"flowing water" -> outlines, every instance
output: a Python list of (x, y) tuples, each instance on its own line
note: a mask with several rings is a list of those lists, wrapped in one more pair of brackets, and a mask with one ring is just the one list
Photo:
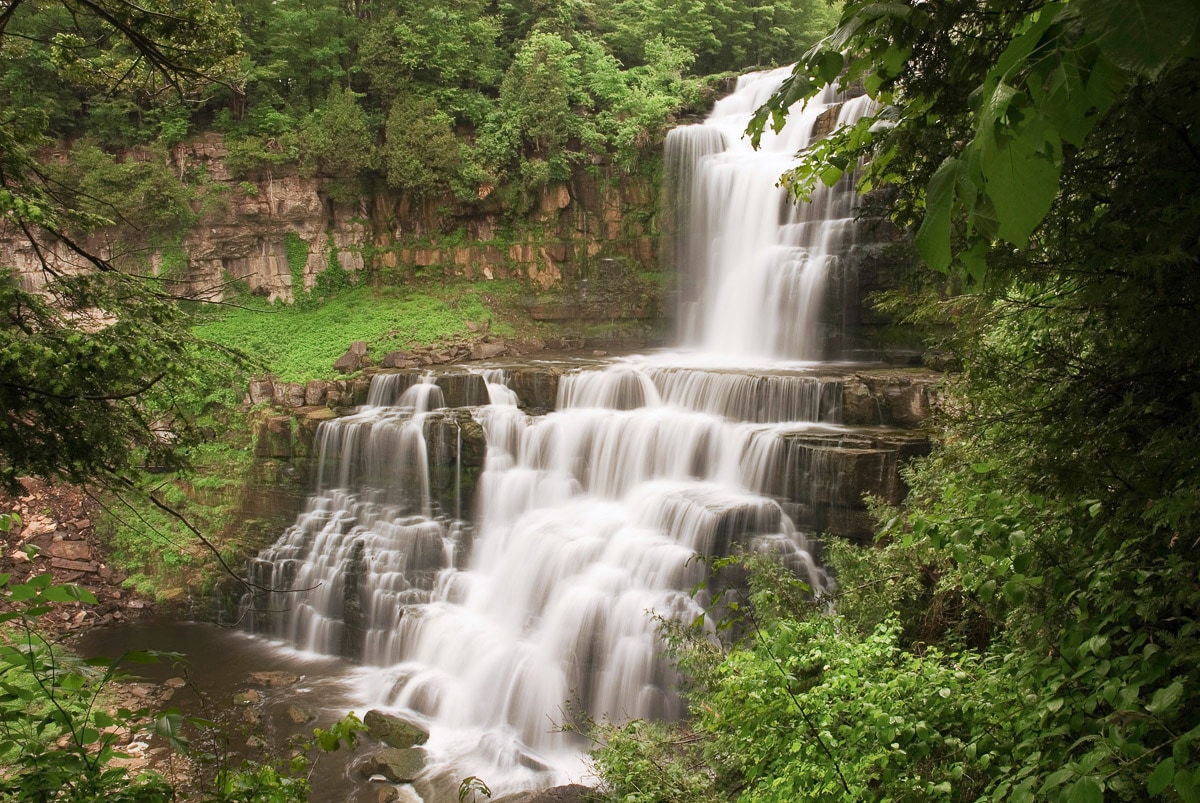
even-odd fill
[[(722, 555), (737, 547), (776, 552), (817, 589), (827, 583), (798, 524), (823, 477), (818, 464), (797, 465), (783, 439), (800, 431), (838, 431), (840, 388), (812, 371), (810, 362), (828, 355), (821, 316), (825, 278), (852, 245), (852, 192), (845, 186), (819, 189), (812, 204), (795, 207), (774, 184), (808, 140), (816, 118), (839, 102), (833, 94), (813, 103), (755, 153), (741, 134), (751, 114), (788, 72), (748, 75), (704, 124), (676, 129), (667, 140), (667, 155), (680, 234), (673, 249), (681, 273), (680, 350), (572, 368), (561, 375), (554, 412), (527, 415), (503, 368), (479, 369), (473, 380), (486, 391), (462, 417), (447, 419), (445, 390), (432, 375), (398, 374), (375, 376), (368, 401), (356, 414), (321, 425), (319, 486), (297, 522), (250, 567), (254, 583), (293, 592), (258, 595), (247, 603), (251, 629), (310, 653), (354, 657), (353, 686), (362, 705), (394, 709), (430, 726), (431, 773), (453, 780), (477, 774), (499, 793), (581, 779), (583, 743), (561, 727), (582, 713), (596, 718), (675, 717), (682, 713), (672, 668), (662, 657), (654, 616), (692, 620), (704, 615), (704, 598), (690, 592), (707, 574), (701, 556)], [(454, 455), (453, 493), (433, 493), (430, 450)], [(480, 431), (487, 447), (479, 475), (463, 464), (464, 443)], [(862, 113), (864, 99), (838, 105), (843, 121)]]

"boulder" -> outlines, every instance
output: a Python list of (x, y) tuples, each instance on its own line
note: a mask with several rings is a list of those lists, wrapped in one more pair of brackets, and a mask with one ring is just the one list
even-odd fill
[(378, 775), (393, 783), (405, 783), (413, 781), (425, 769), (426, 755), (424, 748), (416, 747), (401, 749), (390, 747), (365, 757), (356, 765), (356, 773), (365, 778)]
[(232, 700), (233, 704), (240, 707), (247, 706), (256, 705), (262, 702), (262, 694), (257, 690), (252, 689), (235, 694)]
[(308, 708), (293, 704), (287, 708), (285, 714), (292, 723), (299, 725), (316, 720), (316, 714)]
[(299, 681), (299, 676), (293, 673), (284, 671), (261, 671), (249, 673), (248, 677), (249, 685), (263, 687), (281, 687), (293, 685)]
[(266, 404), (272, 403), (274, 396), (274, 385), (271, 379), (254, 379), (250, 381), (249, 390), (250, 401), (252, 405)]
[(429, 738), (428, 732), (411, 721), (373, 708), (364, 717), (363, 722), (372, 737), (392, 748), (405, 749), (424, 744)]
[(507, 344), (500, 342), (478, 342), (471, 345), (471, 358), (474, 360), (482, 360), (495, 358), (508, 353), (508, 348)]
[(382, 359), (381, 364), (381, 368), (417, 368), (421, 364), (411, 352), (398, 350), (387, 353)]
[(324, 404), (326, 400), (328, 391), (328, 383), (318, 380), (311, 380), (305, 384), (304, 399), (304, 406), (319, 406)]
[(340, 373), (352, 373), (361, 369), (366, 364), (367, 346), (366, 341), (355, 341), (345, 353), (335, 361), (333, 368)]

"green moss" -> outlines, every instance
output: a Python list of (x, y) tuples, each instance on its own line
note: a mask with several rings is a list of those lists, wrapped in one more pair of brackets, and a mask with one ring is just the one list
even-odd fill
[[(389, 350), (442, 343), (471, 336), (467, 322), (482, 323), (497, 318), (484, 296), (491, 297), (492, 283), (446, 287), (431, 281), (419, 291), (357, 287), (341, 293), (318, 306), (294, 307), (268, 305), (259, 299), (247, 299), (241, 308), (223, 308), (214, 316), (196, 324), (194, 331), (200, 337), (243, 352), (251, 359), (252, 371), (272, 373), (285, 381), (300, 381), (331, 376), (333, 364), (353, 341), (367, 341), (373, 354), (380, 355)], [(492, 327), (497, 334), (512, 333), (512, 327)], [(496, 289), (511, 293), (511, 287)]]
[(288, 232), (284, 238), (284, 246), (292, 281), (293, 295), (298, 298), (304, 291), (304, 271), (309, 255), (309, 245), (294, 232)]

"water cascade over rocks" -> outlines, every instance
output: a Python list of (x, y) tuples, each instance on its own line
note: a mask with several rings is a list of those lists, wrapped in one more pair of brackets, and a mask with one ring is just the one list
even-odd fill
[[(775, 185), (823, 113), (853, 121), (867, 101), (827, 97), (798, 114), (756, 154), (741, 134), (751, 114), (788, 72), (781, 70), (745, 77), (704, 124), (675, 129), (666, 143), (679, 235), (673, 249), (681, 273), (680, 352), (558, 366), (554, 411), (533, 416), (505, 368), (460, 370), (453, 380), (476, 390), (451, 394), (445, 377), (410, 372), (375, 376), (367, 404), (352, 415), (321, 424), (318, 486), (297, 522), (251, 564), (250, 577), (258, 586), (294, 590), (246, 600), (250, 629), (307, 651), (350, 656), (363, 665), (355, 680), (364, 705), (393, 709), (429, 727), (427, 800), (475, 774), (499, 793), (585, 779), (581, 741), (561, 728), (580, 711), (597, 718), (674, 717), (682, 713), (672, 668), (661, 655), (654, 616), (694, 619), (705, 611), (691, 591), (708, 571), (699, 556), (724, 555), (737, 548), (774, 551), (817, 589), (827, 584), (803, 532), (825, 527), (819, 513), (838, 483), (821, 459), (823, 439), (843, 439), (841, 384), (823, 377), (810, 362), (827, 356), (820, 316), (825, 275), (851, 244), (853, 195), (847, 185), (818, 189), (813, 203), (795, 207)], [(480, 437), (487, 447), (478, 461), (465, 456)]]

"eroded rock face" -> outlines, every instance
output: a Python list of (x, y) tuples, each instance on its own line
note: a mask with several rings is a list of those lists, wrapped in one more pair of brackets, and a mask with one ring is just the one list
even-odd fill
[(940, 375), (926, 370), (905, 370), (897, 369), (858, 373), (844, 379), (842, 395), (842, 420), (845, 424), (896, 426), (910, 428), (920, 427), (929, 417), (934, 407), (936, 385), (941, 381)]

